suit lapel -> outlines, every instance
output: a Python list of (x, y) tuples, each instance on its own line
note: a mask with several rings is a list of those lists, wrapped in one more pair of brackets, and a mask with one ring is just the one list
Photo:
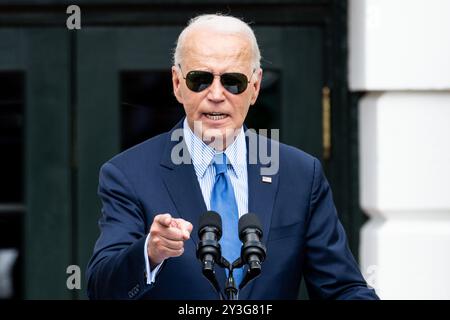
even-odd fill
[(162, 156), (161, 164), (162, 168), (162, 175), (164, 183), (173, 202), (181, 218), (190, 222), (193, 224), (194, 228), (191, 235), (191, 239), (197, 244), (197, 240), (196, 238), (197, 232), (196, 228), (200, 215), (207, 210), (193, 166), (191, 162), (184, 164), (174, 164), (171, 158), (171, 154), (173, 149), (177, 144), (182, 143), (183, 147), (181, 148), (182, 152), (189, 152), (184, 141), (171, 141), (170, 137), (174, 129), (182, 129), (182, 122), (179, 122), (169, 134), (169, 138)]
[[(258, 146), (259, 147), (260, 143), (269, 143), (266, 138), (247, 131), (247, 141), (248, 159), (247, 163), (248, 177), (248, 202), (249, 212), (254, 213), (259, 217), (263, 228), (263, 237), (262, 241), (267, 247), (267, 243), (270, 227), (272, 214), (277, 191), (278, 189), (278, 173), (271, 176), (271, 183), (265, 182), (263, 180), (263, 175), (261, 175), (261, 168), (266, 167), (260, 163), (260, 157), (257, 157), (256, 153), (258, 148), (250, 148), (248, 147), (249, 140), (253, 142), (258, 141)], [(247, 299), (250, 295), (256, 279), (247, 285), (240, 293), (240, 299)], [(251, 159), (257, 159), (257, 163), (253, 165)], [(262, 265), (262, 272), (264, 272), (264, 262)], [(270, 251), (266, 253), (270, 256)]]
[[(183, 120), (174, 127), (170, 134), (163, 153), (161, 163), (162, 175), (164, 183), (173, 202), (181, 218), (192, 223), (194, 228), (191, 234), (191, 239), (194, 243), (196, 248), (198, 241), (197, 237), (199, 216), (206, 211), (207, 210), (192, 162), (188, 164), (174, 164), (171, 158), (171, 154), (174, 147), (179, 143), (184, 143), (182, 148), (183, 152), (189, 152), (184, 141), (171, 141), (170, 138), (173, 131), (182, 128)], [(216, 265), (216, 274), (219, 284), (223, 291), (226, 278), (224, 269)], [(201, 272), (200, 263), (198, 272)]]

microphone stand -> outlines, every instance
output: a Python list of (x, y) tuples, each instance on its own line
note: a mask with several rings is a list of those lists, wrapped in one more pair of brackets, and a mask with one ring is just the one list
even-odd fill
[(213, 264), (205, 263), (205, 268), (203, 268), (202, 272), (203, 274), (208, 280), (214, 288), (216, 291), (218, 295), (220, 300), (224, 300), (224, 297), (220, 289), (219, 284), (215, 275), (214, 266)]
[(238, 289), (237, 289), (233, 275), (233, 267), (225, 258), (221, 257), (219, 264), (221, 267), (225, 268), (229, 271), (228, 274), (225, 285), (225, 293), (228, 301), (229, 300), (238, 300)]
[(205, 261), (204, 266), (202, 269), (203, 274), (214, 288), (218, 295), (220, 300), (238, 300), (238, 292), (232, 272), (234, 268), (225, 258), (221, 257), (217, 264), (222, 267), (227, 269), (229, 271), (228, 276), (226, 280), (225, 287), (225, 296), (221, 291), (215, 273), (214, 268), (214, 264), (210, 262)]
[[(254, 265), (256, 264), (251, 264), (246, 273), (240, 285), (239, 286), (239, 290), (241, 290), (251, 281), (258, 277), (261, 273), (261, 266), (260, 264)], [(245, 264), (241, 258), (238, 258), (233, 262), (232, 269), (241, 267)]]
[(236, 287), (234, 279), (233, 274), (232, 272), (229, 272), (228, 279), (227, 277), (225, 291), (227, 298), (227, 300), (238, 300), (238, 290)]
[(233, 275), (233, 271), (234, 269), (243, 267), (245, 264), (241, 258), (236, 259), (231, 265), (225, 258), (221, 257), (220, 261), (217, 263), (222, 267), (228, 269), (228, 276), (225, 285), (225, 293), (227, 300), (238, 300), (238, 296), (239, 290), (241, 290), (251, 281), (258, 277), (261, 272), (261, 265), (253, 263), (245, 275), (240, 285), (238, 291)]

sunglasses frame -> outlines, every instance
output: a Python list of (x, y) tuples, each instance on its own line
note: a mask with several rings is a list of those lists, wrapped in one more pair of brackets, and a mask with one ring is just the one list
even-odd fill
[[(197, 93), (201, 92), (205, 90), (211, 86), (213, 82), (215, 77), (218, 76), (220, 77), (220, 82), (221, 84), (224, 88), (226, 90), (230, 93), (236, 95), (240, 94), (246, 91), (248, 87), (249, 82), (250, 83), (254, 73), (255, 73), (256, 69), (257, 68), (253, 69), (251, 76), (249, 77), (243, 73), (233, 72), (227, 72), (219, 74), (216, 74), (212, 72), (203, 70), (193, 70), (189, 71), (186, 75), (186, 78), (183, 74), (183, 72), (180, 64), (178, 64), (178, 68), (180, 69), (181, 74), (183, 78), (186, 82), (187, 87), (192, 91)], [(202, 72), (210, 74), (214, 77), (212, 81), (208, 86), (201, 90), (197, 91), (194, 90), (189, 87), (187, 83), (187, 78), (190, 72)], [(238, 74), (243, 75), (247, 79), (246, 84), (244, 89), (240, 92), (235, 93), (231, 91), (223, 84), (222, 80), (222, 76), (228, 74)]]

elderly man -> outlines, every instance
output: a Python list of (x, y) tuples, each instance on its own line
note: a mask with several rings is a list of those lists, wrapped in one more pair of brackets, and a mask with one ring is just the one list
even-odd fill
[[(175, 50), (172, 77), (174, 95), (184, 108), (186, 116), (172, 131), (150, 139), (118, 155), (103, 165), (100, 172), (99, 195), (103, 203), (102, 216), (99, 222), (101, 232), (88, 268), (88, 294), (90, 298), (126, 299), (133, 298), (158, 299), (217, 299), (217, 293), (201, 272), (201, 266), (196, 257), (197, 237), (190, 233), (197, 232), (199, 216), (207, 210), (215, 210), (220, 214), (223, 222), (222, 255), (231, 261), (239, 257), (241, 243), (238, 237), (238, 219), (249, 212), (254, 212), (262, 223), (263, 235), (262, 241), (267, 249), (267, 257), (263, 263), (261, 276), (239, 291), (239, 299), (296, 299), (303, 274), (311, 298), (332, 299), (377, 299), (375, 292), (368, 288), (348, 247), (344, 231), (337, 217), (329, 186), (323, 174), (318, 160), (295, 148), (276, 143), (245, 129), (243, 124), (249, 108), (257, 99), (261, 82), (260, 53), (254, 33), (248, 25), (235, 17), (216, 15), (203, 15), (192, 19), (180, 35)], [(269, 176), (260, 174), (264, 166), (258, 159), (253, 163), (249, 161), (253, 153), (252, 140), (275, 147), (278, 171)], [(216, 264), (216, 274), (221, 286), (225, 284), (226, 272)], [(246, 270), (245, 266), (232, 272), (238, 285), (241, 281)], [(177, 130), (182, 132), (181, 153), (173, 151), (181, 144), (172, 138)], [(189, 160), (180, 162), (176, 155)]]

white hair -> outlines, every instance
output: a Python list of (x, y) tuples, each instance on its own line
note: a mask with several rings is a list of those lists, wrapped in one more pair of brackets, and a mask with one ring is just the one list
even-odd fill
[(177, 41), (173, 56), (173, 60), (175, 67), (182, 63), (182, 48), (184, 44), (185, 38), (189, 31), (196, 27), (200, 26), (207, 29), (226, 34), (241, 34), (247, 37), (250, 41), (252, 52), (252, 67), (257, 71), (260, 67), (261, 55), (254, 32), (248, 24), (236, 17), (219, 14), (205, 14), (192, 18), (187, 25), (180, 34)]

